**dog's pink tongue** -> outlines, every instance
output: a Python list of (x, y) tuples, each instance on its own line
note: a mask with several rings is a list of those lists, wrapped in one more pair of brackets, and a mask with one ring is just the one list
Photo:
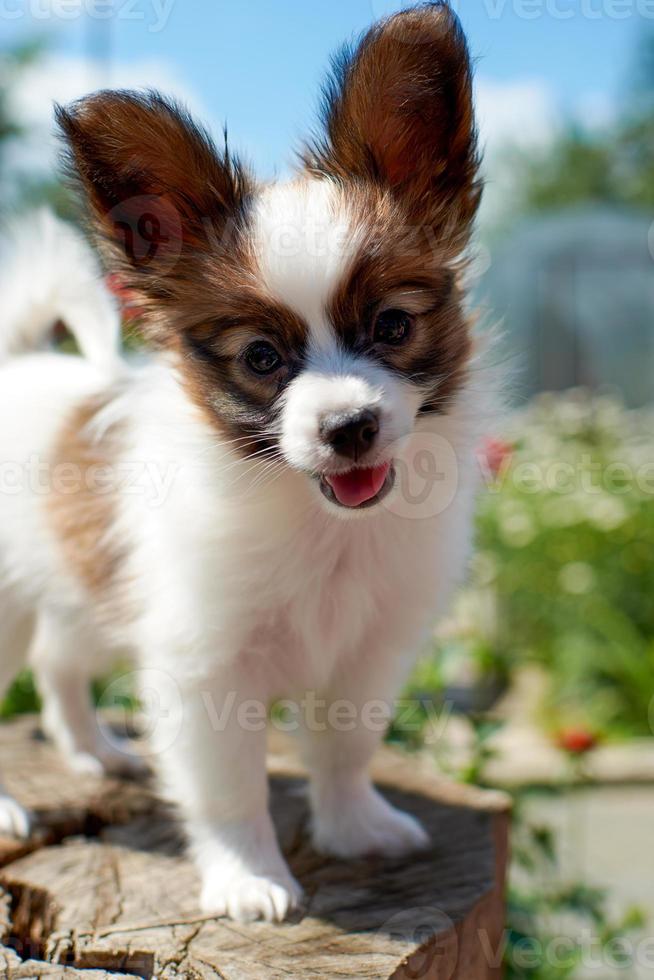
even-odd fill
[(373, 498), (379, 493), (385, 481), (391, 464), (387, 462), (379, 466), (372, 468), (357, 469), (341, 475), (329, 475), (327, 479), (339, 503), (348, 507), (356, 507)]

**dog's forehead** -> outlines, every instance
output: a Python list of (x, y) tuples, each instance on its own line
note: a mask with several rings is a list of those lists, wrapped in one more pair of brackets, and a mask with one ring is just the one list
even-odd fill
[(362, 234), (360, 224), (341, 186), (331, 179), (299, 178), (288, 183), (271, 185), (263, 190), (254, 207), (252, 229), (259, 276), (263, 286), (269, 294), (284, 303), (302, 317), (316, 340), (329, 328), (326, 312), (331, 298), (347, 275), (361, 241)]

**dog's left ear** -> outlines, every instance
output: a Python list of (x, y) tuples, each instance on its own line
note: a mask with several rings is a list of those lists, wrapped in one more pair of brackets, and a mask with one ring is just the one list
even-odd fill
[(459, 236), (469, 226), (480, 202), (481, 186), (477, 176), (479, 163), (472, 97), (472, 72), (467, 44), (459, 20), (446, 2), (425, 4), (393, 16), (371, 29), (355, 50), (347, 49), (334, 64), (334, 74), (325, 90), (325, 116), (326, 136), (308, 147), (302, 158), (311, 172), (331, 174), (345, 180), (352, 177), (373, 181), (389, 189), (405, 203), (411, 221), (447, 224)]

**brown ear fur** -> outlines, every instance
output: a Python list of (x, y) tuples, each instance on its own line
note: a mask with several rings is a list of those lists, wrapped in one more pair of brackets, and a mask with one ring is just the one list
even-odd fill
[(87, 97), (67, 108), (56, 107), (57, 120), (68, 143), (70, 170), (80, 181), (91, 208), (92, 220), (110, 265), (122, 272), (125, 285), (150, 298), (166, 296), (165, 273), (171, 273), (184, 252), (206, 248), (210, 240), (223, 237), (229, 220), (236, 220), (250, 191), (250, 179), (241, 165), (226, 151), (219, 155), (207, 133), (193, 122), (185, 109), (155, 93), (114, 92), (106, 91)]
[(326, 137), (309, 146), (303, 155), (305, 164), (312, 172), (371, 180), (388, 188), (405, 203), (411, 219), (458, 226), (459, 234), (471, 222), (479, 203), (481, 187), (477, 177), (479, 162), (472, 98), (472, 75), (469, 53), (461, 25), (447, 2), (428, 3), (395, 15), (372, 28), (355, 50), (347, 48), (334, 64), (334, 73), (326, 88), (324, 99)]

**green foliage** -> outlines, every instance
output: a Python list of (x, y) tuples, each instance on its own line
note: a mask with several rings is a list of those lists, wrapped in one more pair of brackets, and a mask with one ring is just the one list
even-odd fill
[(23, 129), (18, 120), (14, 118), (11, 108), (11, 95), (14, 88), (19, 83), (21, 72), (39, 56), (41, 49), (41, 45), (37, 43), (29, 43), (7, 50), (0, 50), (0, 196), (5, 199), (8, 192), (5, 177), (5, 162), (6, 150), (11, 142), (23, 136)]
[(523, 800), (517, 798), (512, 837), (514, 869), (509, 890), (505, 956), (505, 980), (568, 980), (584, 974), (588, 966), (602, 964), (606, 969), (602, 976), (614, 975), (614, 971), (627, 971), (634, 959), (634, 939), (645, 923), (643, 913), (637, 908), (629, 908), (621, 917), (610, 914), (607, 892), (580, 882), (566, 882), (562, 879), (555, 839), (551, 828), (532, 824), (523, 815)]
[[(135, 712), (138, 708), (138, 700), (132, 686), (132, 674), (126, 665), (120, 663), (109, 676), (93, 683), (91, 693), (94, 703), (112, 709), (120, 709), (127, 712)], [(31, 671), (25, 670), (16, 679), (6, 694), (4, 701), (0, 702), (0, 718), (7, 719), (18, 714), (39, 712), (41, 705), (40, 697), (36, 689)], [(107, 702), (107, 689), (110, 685), (111, 701)]]
[(21, 713), (32, 713), (40, 710), (40, 701), (34, 685), (33, 677), (30, 671), (23, 671), (14, 681), (0, 705), (0, 718), (5, 719)]
[(577, 394), (540, 397), (514, 424), (511, 436), (516, 446), (510, 463), (481, 502), (478, 517), (478, 553), (475, 563), (475, 593), (494, 596), (497, 607), (493, 635), (484, 637), (512, 664), (533, 658), (548, 667), (553, 680), (549, 716), (556, 724), (584, 722), (592, 728), (625, 735), (650, 735), (650, 707), (654, 683), (654, 465), (651, 461), (652, 412), (628, 412), (613, 400)]
[(484, 774), (487, 764), (497, 756), (497, 751), (491, 746), (491, 739), (499, 730), (502, 726), (503, 722), (481, 715), (471, 715), (469, 719), (473, 729), (474, 738), (469, 760), (463, 769), (458, 775), (459, 781), (473, 785), (484, 785)]
[(19, 136), (23, 131), (17, 120), (13, 119), (10, 109), (10, 95), (11, 91), (18, 81), (21, 71), (35, 61), (42, 52), (42, 44), (38, 42), (29, 42), (11, 49), (0, 52), (0, 148), (4, 146), (8, 140)]
[(21, 138), (27, 135), (21, 121), (15, 118), (12, 108), (12, 94), (20, 84), (24, 72), (42, 56), (45, 49), (45, 43), (38, 39), (12, 47), (0, 48), (0, 209), (9, 208), (14, 212), (46, 204), (65, 217), (74, 217), (74, 207), (71, 195), (55, 173), (48, 176), (36, 176), (30, 173), (11, 174), (7, 165), (7, 150), (12, 146), (20, 143)]
[(391, 722), (385, 737), (388, 743), (400, 746), (404, 749), (410, 751), (417, 751), (425, 745), (425, 734), (430, 718), (430, 708), (433, 712), (433, 704), (429, 704), (429, 699), (422, 700), (413, 694), (409, 694), (410, 704), (408, 710), (400, 709)]
[(522, 202), (525, 209), (531, 211), (548, 211), (571, 206), (581, 202), (598, 201), (615, 203), (623, 197), (623, 188), (620, 184), (616, 188), (613, 170), (613, 156), (616, 150), (613, 137), (601, 137), (581, 129), (573, 124), (547, 149), (538, 153), (516, 154), (510, 162), (517, 174), (518, 185), (522, 190)]
[(649, 209), (654, 203), (654, 114), (623, 122), (611, 129), (587, 130), (575, 124), (569, 124), (549, 148), (539, 152), (513, 154), (509, 164), (514, 168), (523, 208), (529, 211), (549, 211), (585, 203), (602, 203)]
[(651, 452), (654, 412), (650, 409), (628, 412), (618, 400), (576, 392), (541, 396), (510, 423), (504, 457), (495, 476), (481, 455), (488, 485), (477, 510), (477, 547), (468, 588), (460, 595), (450, 619), (439, 630), (432, 653), (419, 663), (408, 686), (408, 695), (441, 701), (448, 686), (462, 682), (478, 686), (508, 676), (515, 667), (530, 660), (546, 667), (551, 688), (542, 710), (543, 723), (553, 731), (578, 726), (597, 736), (624, 737), (651, 735), (654, 716), (654, 463)]
[(654, 36), (645, 37), (637, 60), (635, 85), (623, 103), (622, 115), (607, 125), (589, 128), (572, 121), (564, 127), (552, 144), (543, 150), (512, 153), (506, 163), (514, 173), (519, 200), (526, 211), (549, 211), (579, 204), (600, 203), (650, 209), (654, 203)]

